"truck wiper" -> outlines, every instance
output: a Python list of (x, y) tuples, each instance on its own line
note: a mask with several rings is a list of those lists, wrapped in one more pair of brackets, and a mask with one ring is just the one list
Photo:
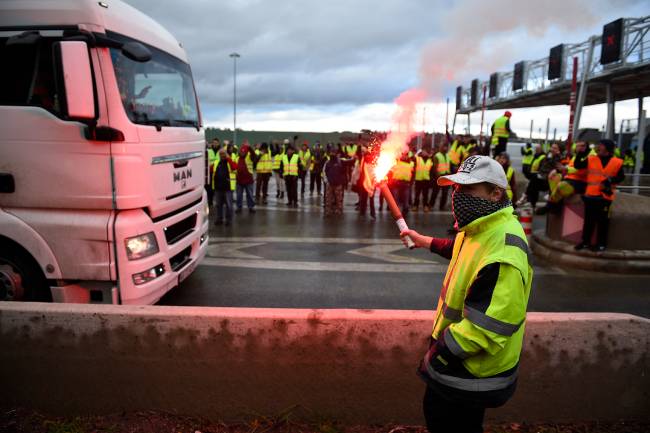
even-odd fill
[(190, 125), (194, 127), (198, 130), (200, 129), (198, 122), (199, 121), (194, 120), (178, 119), (173, 119), (173, 123), (174, 122), (186, 125)]
[(138, 121), (138, 123), (146, 125), (151, 125), (155, 126), (157, 131), (161, 131), (163, 125), (164, 126), (171, 126), (171, 121), (167, 119), (144, 119), (146, 120), (142, 120)]

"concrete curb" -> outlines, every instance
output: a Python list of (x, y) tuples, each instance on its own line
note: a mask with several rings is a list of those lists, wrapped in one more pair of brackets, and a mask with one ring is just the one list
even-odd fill
[(603, 252), (577, 251), (573, 249), (574, 245), (549, 238), (542, 230), (538, 230), (533, 233), (531, 247), (536, 256), (560, 266), (574, 268), (604, 272), (621, 273), (650, 274), (650, 251), (628, 250), (607, 250)]
[[(328, 417), (348, 423), (422, 423), (421, 398), (425, 386), (413, 373), (426, 348), (433, 317), (430, 311), (253, 309), (226, 308), (0, 303), (0, 406), (24, 406), (60, 415), (101, 414), (152, 409), (229, 421), (244, 420), (256, 415), (275, 415), (295, 405), (305, 408), (294, 413), (297, 419)], [(498, 421), (532, 421), (650, 419), (649, 319), (624, 314), (532, 313), (528, 315), (525, 347), (521, 362), (519, 388), (513, 400), (500, 409), (488, 411), (488, 418)]]

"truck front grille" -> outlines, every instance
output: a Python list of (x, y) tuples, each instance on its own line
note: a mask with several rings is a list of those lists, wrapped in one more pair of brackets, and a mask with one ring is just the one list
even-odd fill
[(191, 246), (189, 246), (183, 250), (179, 253), (173, 256), (170, 260), (170, 264), (172, 271), (175, 271), (182, 268), (187, 263), (191, 260), (190, 258), (191, 250)]
[(196, 225), (197, 219), (197, 214), (195, 213), (180, 221), (165, 228), (164, 231), (166, 239), (168, 245), (171, 245), (181, 240), (193, 232)]

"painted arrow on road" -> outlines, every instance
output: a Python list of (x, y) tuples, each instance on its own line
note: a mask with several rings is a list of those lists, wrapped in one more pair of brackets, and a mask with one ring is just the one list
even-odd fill
[(413, 257), (409, 257), (398, 255), (392, 253), (399, 251), (404, 251), (405, 247), (401, 244), (397, 245), (383, 244), (377, 244), (348, 251), (348, 253), (369, 258), (385, 261), (391, 263), (425, 264), (429, 264), (434, 263), (434, 261), (421, 259)]
[(207, 255), (213, 257), (239, 259), (254, 259), (252, 260), (262, 259), (262, 257), (241, 251), (243, 249), (264, 245), (266, 243), (240, 242), (220, 242), (218, 243), (210, 244), (208, 248)]

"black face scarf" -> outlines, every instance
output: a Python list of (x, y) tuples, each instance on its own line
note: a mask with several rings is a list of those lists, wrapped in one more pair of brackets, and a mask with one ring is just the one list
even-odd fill
[(477, 197), (454, 190), (452, 194), (452, 213), (456, 221), (456, 229), (462, 228), (477, 219), (491, 214), (511, 205), (511, 200), (497, 202)]

